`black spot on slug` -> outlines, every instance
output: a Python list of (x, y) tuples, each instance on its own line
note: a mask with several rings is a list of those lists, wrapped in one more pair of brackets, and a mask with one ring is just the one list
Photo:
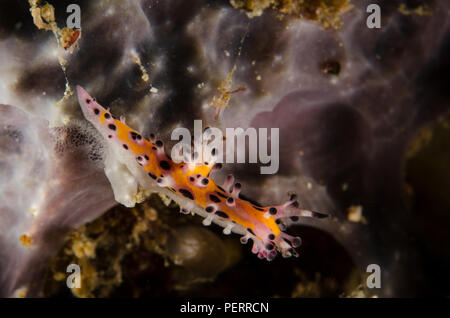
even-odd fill
[(145, 154), (144, 157), (146, 160), (149, 160), (149, 158), (147, 154)]
[(253, 235), (255, 235), (255, 233), (251, 230), (253, 229), (247, 228), (247, 231)]
[(211, 196), (209, 196), (212, 201), (216, 203), (218, 203), (222, 201), (216, 196), (212, 194), (209, 195)]
[(216, 194), (225, 199), (229, 198), (227, 196), (219, 192), (215, 192), (218, 193)]
[(273, 234), (269, 234), (268, 237), (270, 240), (274, 240), (275, 239), (275, 235)]
[(234, 200), (232, 197), (229, 197), (227, 200), (228, 203), (231, 204), (235, 201)]
[(277, 209), (273, 207), (272, 206), (269, 210), (269, 212), (271, 215), (275, 215), (277, 213)]
[(180, 189), (179, 192), (184, 196), (192, 200), (194, 200), (194, 197), (191, 192), (185, 189)]
[(161, 140), (157, 140), (159, 141), (156, 141), (156, 146), (158, 147), (162, 147), (163, 146), (163, 142)]
[(207, 206), (205, 209), (205, 211), (209, 213), (213, 212), (214, 208), (213, 206)]
[(157, 178), (155, 175), (150, 172), (148, 174), (152, 179), (156, 180)]
[(123, 148), (126, 150), (128, 150), (128, 146), (125, 144), (123, 144)]
[(114, 130), (116, 130), (116, 126), (114, 124), (110, 124), (108, 125), (109, 129)]
[(95, 115), (99, 115), (100, 112), (99, 109), (95, 108), (94, 111)]
[(203, 178), (205, 179), (202, 179), (202, 184), (204, 185), (208, 185), (209, 184), (209, 180), (207, 178)]
[(225, 212), (218, 210), (220, 211), (216, 211), (215, 214), (220, 217), (225, 218), (229, 218), (229, 217)]
[(105, 113), (104, 116), (107, 120), (108, 119), (111, 117), (109, 113)]
[(268, 243), (266, 246), (267, 249), (269, 250), (273, 250), (274, 249), (274, 245), (272, 243)]
[(170, 170), (170, 168), (171, 168), (169, 163), (167, 161), (163, 160), (161, 162), (160, 160), (160, 164), (159, 162), (161, 168), (165, 170)]
[(86, 99), (86, 103), (89, 104), (90, 104), (91, 100), (90, 99)]
[(221, 186), (217, 185), (218, 189), (219, 189), (223, 192), (225, 193), (226, 192)]
[(290, 219), (295, 222), (299, 220), (299, 217), (297, 216), (291, 216)]

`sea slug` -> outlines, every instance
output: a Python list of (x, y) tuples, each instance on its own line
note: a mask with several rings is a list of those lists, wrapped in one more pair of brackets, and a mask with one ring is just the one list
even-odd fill
[[(262, 259), (272, 260), (280, 252), (283, 257), (299, 256), (295, 249), (301, 245), (301, 239), (283, 232), (288, 225), (299, 222), (302, 217), (311, 217), (322, 218), (328, 215), (301, 209), (293, 194), (286, 203), (280, 205), (260, 206), (245, 199), (240, 194), (242, 184), (234, 182), (234, 177), (230, 175), (222, 186), (217, 185), (211, 177), (212, 173), (221, 168), (221, 164), (215, 162), (213, 150), (208, 161), (197, 164), (183, 162), (177, 163), (171, 160), (166, 154), (163, 143), (152, 134), (146, 139), (138, 132), (127, 126), (123, 117), (118, 120), (113, 117), (109, 110), (104, 108), (81, 87), (77, 86), (78, 99), (83, 113), (87, 120), (91, 122), (104, 138), (106, 146), (105, 172), (112, 185), (116, 200), (127, 206), (133, 206), (136, 200), (127, 194), (123, 195), (119, 188), (130, 187), (137, 191), (137, 188), (158, 192), (167, 196), (179, 204), (183, 213), (196, 213), (204, 218), (203, 223), (206, 227), (213, 222), (223, 227), (223, 234), (237, 233), (243, 235), (240, 240), (244, 245), (250, 238), (253, 242), (252, 252)], [(127, 170), (125, 178), (118, 172)], [(111, 162), (117, 162), (111, 166)]]

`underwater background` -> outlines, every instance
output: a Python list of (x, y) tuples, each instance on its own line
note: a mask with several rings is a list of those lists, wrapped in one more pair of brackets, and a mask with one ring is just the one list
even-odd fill
[[(147, 0), (49, 1), (1, 0), (0, 5), (0, 297), (141, 297), (184, 296), (219, 297), (242, 296), (294, 297), (410, 297), (450, 295), (450, 164), (450, 64), (449, 1), (282, 0)], [(126, 116), (127, 124), (147, 136), (153, 132), (171, 148), (170, 133), (176, 126), (193, 129), (194, 119), (203, 119), (203, 126), (226, 127), (280, 128), (280, 170), (274, 175), (262, 175), (256, 164), (225, 164), (216, 178), (220, 182), (231, 172), (242, 185), (242, 194), (260, 204), (285, 201), (288, 193), (295, 192), (302, 208), (330, 213), (329, 219), (309, 219), (287, 230), (303, 239), (298, 258), (276, 258), (270, 262), (256, 258), (236, 234), (223, 235), (220, 226), (203, 227), (201, 217), (179, 214), (180, 208), (156, 194), (147, 195), (133, 209), (117, 204), (104, 170), (101, 141), (82, 115), (74, 90), (79, 84), (114, 114)], [(81, 33), (64, 29), (70, 3), (81, 7)], [(81, 288), (68, 289), (66, 283), (68, 264), (79, 264), (82, 269)], [(366, 287), (367, 265), (376, 264), (381, 267), (381, 288)], [(381, 9), (381, 28), (367, 28), (367, 5), (376, 3)], [(214, 119), (220, 106), (220, 118)]]

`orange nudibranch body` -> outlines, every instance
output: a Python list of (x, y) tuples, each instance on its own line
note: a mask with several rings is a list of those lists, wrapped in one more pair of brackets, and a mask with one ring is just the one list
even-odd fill
[(214, 162), (214, 153), (211, 160), (202, 164), (182, 163), (175, 163), (165, 153), (163, 142), (151, 134), (148, 140), (136, 131), (127, 126), (124, 119), (117, 120), (82, 88), (77, 86), (78, 99), (84, 115), (97, 129), (108, 142), (108, 147), (113, 147), (115, 155), (131, 159), (132, 164), (146, 173), (135, 177), (148, 179), (138, 180), (140, 184), (149, 184), (152, 189), (169, 190), (172, 198), (180, 204), (182, 211), (188, 213), (192, 211), (204, 217), (203, 224), (208, 225), (214, 222), (224, 227), (223, 233), (228, 234), (232, 232), (243, 234), (240, 242), (245, 243), (252, 238), (253, 244), (252, 252), (265, 259), (272, 260), (279, 251), (286, 257), (298, 255), (295, 249), (301, 244), (300, 238), (291, 236), (284, 232), (286, 224), (297, 223), (301, 217), (325, 217), (326, 215), (316, 212), (300, 209), (294, 195), (284, 204), (276, 206), (260, 206), (243, 199), (240, 195), (241, 187), (240, 183), (235, 183), (233, 176), (228, 176), (222, 186), (217, 185), (211, 177), (213, 171), (220, 169), (221, 165)]

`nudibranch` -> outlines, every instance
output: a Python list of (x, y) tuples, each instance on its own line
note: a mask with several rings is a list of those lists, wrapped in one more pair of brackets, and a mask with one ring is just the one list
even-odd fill
[[(299, 222), (301, 217), (309, 217), (322, 218), (328, 215), (317, 212), (301, 209), (294, 194), (285, 204), (274, 206), (260, 206), (245, 199), (240, 194), (242, 184), (234, 182), (234, 176), (228, 176), (222, 186), (217, 185), (211, 177), (212, 173), (221, 168), (221, 164), (214, 161), (214, 150), (209, 161), (196, 164), (172, 161), (166, 154), (163, 143), (152, 134), (146, 139), (138, 132), (127, 126), (123, 117), (115, 119), (108, 109), (104, 108), (81, 87), (77, 86), (78, 99), (83, 113), (87, 120), (91, 122), (103, 137), (109, 154), (105, 160), (105, 172), (112, 185), (117, 201), (127, 206), (133, 206), (135, 201), (129, 200), (116, 194), (114, 184), (138, 186), (143, 189), (158, 192), (167, 196), (179, 204), (183, 213), (195, 213), (203, 217), (203, 224), (207, 226), (214, 222), (223, 228), (223, 233), (228, 235), (232, 232), (243, 235), (240, 240), (244, 245), (250, 238), (253, 242), (252, 252), (262, 259), (272, 260), (279, 251), (284, 257), (299, 256), (295, 249), (301, 245), (301, 239), (290, 235), (284, 232), (288, 225)], [(128, 169), (130, 178), (126, 180), (118, 180), (114, 170), (121, 168), (107, 169), (107, 160), (117, 160), (123, 168)]]

